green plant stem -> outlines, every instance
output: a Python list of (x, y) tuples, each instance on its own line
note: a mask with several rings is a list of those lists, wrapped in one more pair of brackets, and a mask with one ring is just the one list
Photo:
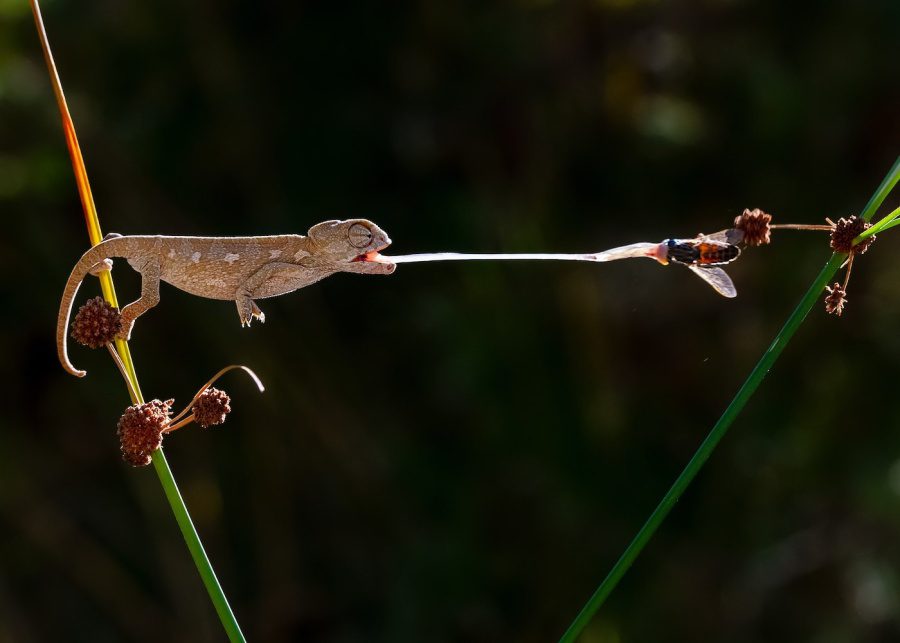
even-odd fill
[(896, 210), (896, 214), (888, 224), (881, 227), (879, 231), (880, 233), (897, 226), (900, 225), (900, 209)]
[(900, 180), (900, 156), (898, 156), (889, 172), (874, 193), (860, 215), (864, 220), (869, 221), (888, 195)]
[(161, 448), (153, 454), (152, 462), (171, 508), (191, 555), (230, 642), (246, 642), (245, 638), (223, 591), (195, 528), (162, 449)]
[(881, 219), (875, 224), (856, 237), (854, 240), (854, 244), (856, 244), (868, 237), (878, 234), (888, 229), (897, 225), (900, 221), (896, 221), (900, 215), (900, 208), (898, 208), (893, 211)]
[[(865, 221), (869, 221), (900, 179), (900, 155), (898, 157), (890, 170), (863, 210), (860, 215)], [(855, 238), (854, 245), (868, 237), (883, 231), (898, 224), (893, 220), (900, 216), (900, 208), (898, 208)]]
[(798, 328), (817, 301), (823, 289), (839, 268), (846, 256), (836, 254), (828, 261), (765, 353), (750, 374), (720, 418), (684, 469), (604, 580), (559, 641), (569, 643), (575, 640), (631, 565), (684, 492), (758, 387)]
[[(726, 433), (817, 301), (826, 284), (831, 280), (846, 258), (845, 254), (835, 254), (825, 265), (769, 347), (747, 378), (731, 402), (684, 469), (621, 556), (560, 639), (560, 643), (570, 643), (574, 642), (641, 552)], [(861, 213), (862, 218), (869, 220), (900, 179), (900, 156)]]
[[(162, 450), (160, 447), (153, 455), (152, 462), (171, 508), (196, 566), (230, 641), (243, 643), (245, 639), (204, 549)], [(31, 0), (33, 15), (61, 117), (68, 150), (71, 159), (91, 244), (96, 245), (102, 238), (100, 225), (80, 147), (51, 51), (37, 0)], [(116, 347), (129, 383), (129, 395), (135, 405), (144, 402), (128, 344), (122, 340), (116, 340)], [(109, 272), (102, 272), (100, 276), (101, 288), (105, 298), (111, 305), (118, 308), (113, 280)]]

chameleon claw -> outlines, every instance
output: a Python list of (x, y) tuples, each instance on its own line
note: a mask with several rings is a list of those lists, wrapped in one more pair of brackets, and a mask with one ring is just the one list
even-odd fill
[[(251, 315), (250, 320), (254, 319), (258, 319), (261, 323), (265, 323), (265, 314), (261, 310), (256, 304), (255, 302), (251, 301)], [(248, 319), (248, 327), (250, 322)]]
[(135, 322), (133, 319), (129, 320), (126, 318), (122, 318), (120, 327), (119, 332), (116, 333), (115, 338), (116, 340), (130, 341)]
[(94, 276), (99, 276), (101, 273), (106, 272), (111, 270), (113, 266), (113, 263), (111, 259), (107, 258), (97, 264), (93, 266), (89, 269), (89, 273)]

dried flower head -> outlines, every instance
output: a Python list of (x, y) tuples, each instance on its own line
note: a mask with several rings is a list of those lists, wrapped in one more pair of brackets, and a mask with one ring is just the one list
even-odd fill
[(93, 348), (100, 348), (113, 341), (121, 329), (122, 324), (120, 311), (107, 303), (103, 298), (98, 296), (86, 302), (78, 311), (71, 325), (71, 337), (80, 344)]
[(173, 400), (162, 401), (155, 399), (149, 402), (128, 407), (118, 421), (117, 432), (120, 440), (123, 459), (134, 467), (150, 465), (152, 453), (161, 446), (163, 432), (168, 426)]
[(875, 235), (867, 238), (855, 246), (853, 244), (853, 240), (865, 230), (872, 225), (855, 215), (848, 218), (841, 218), (838, 222), (834, 224), (831, 234), (831, 247), (835, 252), (846, 253), (854, 252), (859, 255), (864, 254), (875, 239)]
[(230, 402), (230, 398), (227, 393), (214, 387), (211, 387), (204, 390), (198, 397), (192, 408), (194, 420), (197, 424), (204, 428), (224, 423), (227, 414), (231, 412)]
[(744, 233), (744, 242), (749, 246), (756, 246), (765, 245), (770, 243), (770, 224), (772, 219), (771, 215), (757, 208), (751, 210), (746, 208), (743, 213), (734, 220), (734, 228), (740, 230)]
[(847, 301), (845, 288), (836, 282), (832, 287), (825, 287), (828, 294), (825, 299), (826, 312), (840, 317)]

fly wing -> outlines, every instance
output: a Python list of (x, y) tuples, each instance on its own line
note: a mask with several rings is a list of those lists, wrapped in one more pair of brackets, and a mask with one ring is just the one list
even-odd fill
[(744, 233), (742, 230), (734, 228), (729, 228), (718, 232), (707, 235), (701, 235), (701, 238), (705, 238), (710, 240), (722, 242), (732, 245), (738, 245), (744, 240)]
[(731, 279), (723, 269), (716, 267), (707, 267), (692, 265), (686, 266), (698, 276), (705, 281), (720, 294), (728, 298), (733, 298), (737, 296), (737, 291)]

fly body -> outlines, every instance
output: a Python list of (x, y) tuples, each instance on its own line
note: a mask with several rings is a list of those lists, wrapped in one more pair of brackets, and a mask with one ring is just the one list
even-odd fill
[(707, 266), (727, 264), (737, 259), (741, 253), (740, 248), (736, 245), (720, 242), (702, 241), (697, 244), (700, 256), (698, 263)]
[(737, 245), (702, 237), (695, 239), (670, 239), (665, 242), (667, 260), (689, 265), (710, 266), (725, 265), (737, 259), (740, 254), (740, 249)]

